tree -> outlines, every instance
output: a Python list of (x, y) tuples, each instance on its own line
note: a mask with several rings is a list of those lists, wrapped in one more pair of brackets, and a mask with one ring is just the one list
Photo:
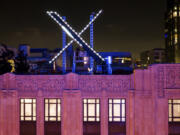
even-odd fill
[(12, 64), (8, 61), (10, 60), (13, 60), (14, 54), (14, 52), (13, 51), (8, 49), (6, 45), (2, 44), (0, 44), (1, 48), (0, 49), (0, 75), (6, 73), (11, 72), (13, 68)]
[(24, 73), (28, 73), (30, 67), (28, 62), (27, 61), (27, 55), (25, 55), (23, 50), (19, 50), (18, 55), (15, 59), (15, 72), (17, 73), (21, 73), (19, 74)]

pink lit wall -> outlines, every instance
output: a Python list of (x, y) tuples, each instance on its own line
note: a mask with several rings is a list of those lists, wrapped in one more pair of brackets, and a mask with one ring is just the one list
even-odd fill
[(62, 135), (83, 135), (82, 100), (84, 98), (100, 98), (101, 110), (101, 135), (108, 135), (108, 98), (126, 98), (126, 135), (168, 135), (168, 99), (180, 99), (180, 64), (158, 64), (152, 66), (145, 70), (135, 70), (134, 74), (130, 75), (79, 75), (71, 73), (66, 75), (23, 75), (5, 74), (0, 76), (0, 135), (19, 135), (19, 98), (37, 98), (37, 135), (44, 135), (44, 98), (61, 98), (62, 104), (62, 119), (61, 123), (62, 129)]

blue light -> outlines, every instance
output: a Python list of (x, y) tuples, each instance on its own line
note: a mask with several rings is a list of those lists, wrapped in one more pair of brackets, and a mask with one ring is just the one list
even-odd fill
[(112, 64), (112, 57), (110, 56), (108, 56), (108, 64)]
[(169, 37), (168, 36), (168, 34), (165, 34), (165, 38)]
[[(66, 73), (66, 51), (64, 51), (62, 55), (62, 72), (65, 73)], [(63, 49), (66, 45), (66, 34), (62, 29), (62, 43)], [(65, 20), (66, 20), (66, 17), (65, 16), (61, 17)]]
[[(93, 42), (94, 39), (93, 34), (93, 22), (90, 26), (90, 45), (93, 49), (94, 44), (94, 40)], [(94, 61), (92, 57), (90, 57), (90, 68), (91, 70), (92, 68), (91, 73), (93, 73)], [(94, 17), (94, 13), (93, 12), (90, 16), (90, 22), (93, 21)]]

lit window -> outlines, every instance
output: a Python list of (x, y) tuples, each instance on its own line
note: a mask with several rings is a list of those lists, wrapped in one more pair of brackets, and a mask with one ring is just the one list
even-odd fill
[(177, 10), (177, 6), (176, 7), (175, 5), (174, 10)]
[(60, 99), (45, 99), (45, 121), (60, 121), (61, 119), (61, 104)]
[(180, 122), (180, 100), (170, 100), (168, 101), (169, 103), (169, 122)]
[(174, 43), (177, 44), (178, 42), (178, 34), (175, 34), (174, 37)]
[(124, 59), (123, 58), (121, 62), (124, 63)]
[(175, 28), (174, 31), (175, 32), (177, 33), (177, 28)]
[(177, 11), (174, 11), (173, 13), (173, 17), (177, 17)]
[(94, 122), (95, 120), (96, 122), (100, 121), (100, 106), (99, 99), (83, 99), (83, 108), (84, 112), (83, 110), (84, 121)]
[(36, 99), (20, 99), (20, 120), (23, 121), (36, 121)]
[(84, 57), (84, 64), (87, 64), (88, 62), (88, 57)]
[(125, 99), (109, 99), (109, 121), (112, 122), (124, 122), (126, 121), (125, 112), (126, 114), (125, 107)]

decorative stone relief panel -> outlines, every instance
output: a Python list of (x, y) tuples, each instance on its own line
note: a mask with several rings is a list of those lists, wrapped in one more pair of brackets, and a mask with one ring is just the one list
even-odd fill
[(33, 91), (41, 89), (42, 90), (62, 90), (64, 87), (64, 76), (51, 76), (45, 75), (47, 76), (43, 75), (41, 76), (33, 75), (35, 76), (29, 75), (25, 75), (27, 76), (16, 76), (16, 87), (18, 90), (25, 91)]
[(79, 87), (82, 91), (83, 92), (99, 92), (104, 89), (108, 90), (106, 91), (115, 92), (127, 92), (130, 88), (130, 83), (131, 81), (130, 76), (120, 75), (115, 76), (109, 75), (103, 75), (105, 76), (101, 75), (95, 75), (93, 76), (79, 76)]
[(171, 66), (167, 66), (169, 67), (166, 67), (165, 75), (166, 73), (165, 77), (166, 75), (166, 84), (165, 88), (171, 89), (175, 89), (180, 88), (180, 65), (179, 67), (175, 66), (177, 67)]
[(94, 76), (79, 76), (79, 83), (78, 81), (79, 85), (79, 89), (82, 90), (89, 91), (90, 92), (101, 91), (101, 81), (98, 76), (98, 78), (97, 78)]
[(165, 95), (165, 89), (180, 89), (180, 65), (178, 64), (167, 64), (165, 65), (158, 65), (157, 70), (157, 72), (155, 76), (156, 77), (155, 79), (156, 85), (157, 83), (158, 95), (160, 97), (164, 97)]
[(2, 96), (5, 98), (7, 98), (15, 96), (15, 92), (14, 91), (10, 91), (4, 90), (2, 92)]
[(166, 89), (165, 92), (166, 98), (172, 99), (175, 98), (179, 98), (180, 96), (180, 89)]

